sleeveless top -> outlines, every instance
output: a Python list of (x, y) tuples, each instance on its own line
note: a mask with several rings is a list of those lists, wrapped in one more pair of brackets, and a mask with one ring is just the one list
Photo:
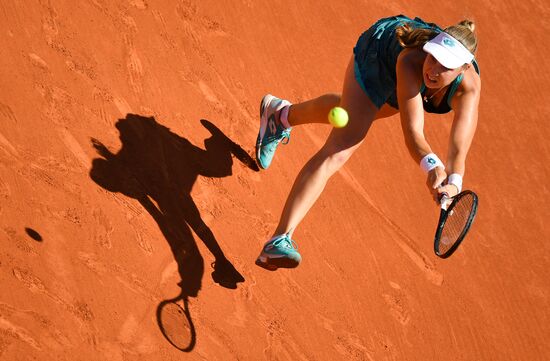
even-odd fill
[[(408, 24), (414, 28), (422, 28), (434, 30), (437, 34), (444, 30), (435, 24), (426, 22), (418, 17), (411, 19), (403, 15), (398, 15), (379, 20), (360, 36), (354, 49), (355, 59), (357, 70), (362, 82), (366, 85), (364, 89), (371, 100), (379, 109), (385, 102), (398, 110), (398, 104), (396, 90), (396, 69), (397, 59), (400, 53), (404, 49), (398, 42), (395, 31), (398, 27)], [(459, 75), (449, 86), (443, 101), (436, 107), (430, 102), (423, 101), (425, 112), (445, 114), (451, 110), (450, 104), (451, 100), (462, 80), (462, 75)], [(419, 92), (424, 96), (425, 90), (424, 82)], [(474, 59), (474, 66), (479, 75), (479, 68)]]

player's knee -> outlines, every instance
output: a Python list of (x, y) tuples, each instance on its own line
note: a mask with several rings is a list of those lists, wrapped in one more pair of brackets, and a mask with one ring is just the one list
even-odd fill
[(356, 147), (349, 147), (351, 148), (340, 149), (336, 148), (326, 153), (325, 158), (324, 164), (326, 168), (331, 174), (339, 170), (349, 159), (355, 151)]

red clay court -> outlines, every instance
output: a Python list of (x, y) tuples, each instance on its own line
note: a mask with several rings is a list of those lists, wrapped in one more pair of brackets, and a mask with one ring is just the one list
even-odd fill
[[(0, 5), (0, 357), (1, 361), (47, 360), (293, 360), (550, 360), (550, 227), (550, 185), (549, 61), (550, 3), (542, 1), (503, 2), (485, 0), (448, 2), (300, 1), (155, 1), (151, 0), (27, 1), (5, 0)], [(270, 170), (258, 172), (252, 160), (258, 125), (258, 106), (263, 95), (268, 92), (296, 102), (330, 92), (340, 92), (343, 75), (357, 37), (378, 18), (402, 13), (447, 26), (469, 17), (476, 22), (480, 43), (477, 55), (483, 84), (477, 133), (468, 158), (465, 186), (480, 196), (479, 213), (468, 237), (452, 257), (443, 261), (433, 254), (433, 236), (439, 213), (425, 189), (423, 173), (407, 153), (398, 116), (375, 122), (364, 144), (333, 179), (295, 234), (304, 260), (298, 269), (269, 272), (253, 264), (258, 252), (276, 224), (292, 182), (302, 165), (322, 144), (331, 127), (315, 125), (295, 129), (289, 144), (280, 148)], [(426, 118), (426, 136), (437, 152), (445, 155), (452, 116)], [(185, 308), (159, 311), (163, 301), (178, 298), (181, 287), (186, 291)]]

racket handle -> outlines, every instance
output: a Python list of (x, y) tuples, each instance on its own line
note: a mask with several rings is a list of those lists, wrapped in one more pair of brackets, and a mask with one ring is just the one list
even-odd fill
[[(439, 200), (440, 202), (440, 206), (442, 210), (446, 210), (446, 204), (447, 202), (450, 198), (448, 194), (449, 193), (443, 192)], [(439, 184), (441, 185), (437, 186), (438, 189), (442, 188), (443, 184)]]
[(440, 205), (441, 209), (445, 210), (447, 209), (446, 204), (447, 206), (447, 202), (450, 198), (447, 193), (443, 193), (440, 199)]

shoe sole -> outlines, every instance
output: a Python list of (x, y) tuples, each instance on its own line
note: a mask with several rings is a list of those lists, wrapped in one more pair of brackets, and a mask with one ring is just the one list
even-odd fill
[[(300, 263), (300, 261), (293, 260), (285, 257), (277, 258), (257, 257), (255, 264), (265, 269), (270, 271), (274, 271), (280, 268), (297, 268)], [(263, 261), (262, 258), (266, 258)]]
[(262, 99), (260, 106), (260, 128), (259, 133), (256, 144), (256, 160), (258, 165), (263, 169), (267, 169), (268, 168), (263, 166), (259, 160), (260, 158), (260, 148), (262, 144), (261, 142), (266, 131), (267, 127), (268, 120), (267, 120), (266, 111), (269, 106), (271, 102), (275, 97), (270, 94), (266, 94)]

